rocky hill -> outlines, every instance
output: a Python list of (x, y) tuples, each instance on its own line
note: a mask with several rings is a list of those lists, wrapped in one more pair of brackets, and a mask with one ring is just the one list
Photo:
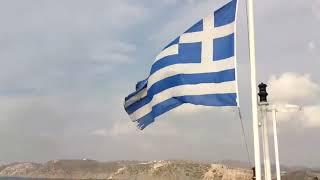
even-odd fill
[[(17, 177), (55, 179), (96, 179), (119, 180), (201, 180), (251, 180), (252, 176), (252, 171), (244, 168), (236, 168), (223, 165), (215, 164), (186, 161), (162, 161), (140, 162), (130, 161), (108, 162), (100, 162), (92, 160), (59, 160), (57, 161), (52, 161), (42, 164), (24, 162), (26, 163), (16, 163), (0, 166), (0, 177)], [(295, 171), (286, 175), (285, 180), (302, 180), (307, 179), (313, 180), (316, 176), (320, 177), (320, 173), (308, 171)]]
[(131, 162), (127, 161), (119, 162), (112, 162), (104, 163), (91, 160), (60, 160), (58, 161), (50, 161), (44, 164), (28, 163), (16, 163), (0, 166), (0, 177), (19, 177), (42, 178), (53, 178), (76, 179), (98, 179), (121, 180), (133, 179), (140, 180), (183, 180), (214, 179), (226, 179), (249, 180), (252, 175), (250, 170), (233, 168), (229, 168), (222, 165), (181, 161), (163, 161), (141, 162)]
[(294, 171), (287, 173), (284, 177), (283, 175), (282, 180), (320, 180), (320, 171), (306, 170), (296, 170), (298, 171)]

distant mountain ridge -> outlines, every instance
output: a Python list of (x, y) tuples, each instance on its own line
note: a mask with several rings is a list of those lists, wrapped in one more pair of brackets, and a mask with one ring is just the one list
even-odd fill
[[(247, 168), (240, 168), (217, 164), (206, 163), (190, 161), (180, 161), (174, 160), (141, 162), (135, 161), (101, 162), (93, 160), (54, 160), (43, 164), (27, 162), (16, 163), (0, 166), (0, 180), (11, 179), (7, 177), (43, 178), (48, 179), (96, 179), (119, 180), (190, 180), (252, 180), (252, 171)], [(282, 179), (287, 180), (306, 180), (320, 177), (320, 171), (301, 170), (289, 173)], [(235, 164), (233, 162), (229, 164)]]

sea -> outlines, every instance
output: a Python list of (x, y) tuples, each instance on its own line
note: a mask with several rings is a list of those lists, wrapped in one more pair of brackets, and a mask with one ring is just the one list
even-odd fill
[[(30, 178), (24, 177), (26, 178), (22, 177), (0, 177), (0, 180), (52, 180), (52, 179), (46, 178)], [(54, 179), (55, 180), (70, 180), (68, 179)]]
[[(30, 178), (15, 177), (0, 177), (0, 180), (26, 180)], [(43, 179), (39, 179), (37, 180), (41, 180)]]
[[(0, 180), (32, 180), (30, 179), (35, 180), (47, 180), (49, 179), (41, 178), (30, 178), (16, 177), (0, 177)], [(57, 179), (60, 180), (64, 180), (62, 179)]]

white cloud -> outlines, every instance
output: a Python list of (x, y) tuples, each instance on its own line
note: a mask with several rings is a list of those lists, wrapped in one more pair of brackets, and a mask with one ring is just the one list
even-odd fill
[[(149, 13), (148, 9), (135, 3), (136, 4), (126, 1), (93, 1), (88, 4), (86, 1), (71, 1), (65, 2), (48, 2), (50, 1), (37, 2), (38, 6), (34, 6), (31, 2), (24, 2), (19, 4), (18, 8), (15, 2), (6, 2), (4, 6), (0, 7), (0, 22), (3, 23), (1, 27), (0, 32), (65, 32), (66, 30), (72, 32), (87, 32), (97, 28), (106, 32), (106, 36), (113, 31), (117, 32), (136, 24), (137, 24), (149, 18)], [(15, 13), (11, 10), (16, 9), (20, 13)], [(99, 23), (102, 19), (105, 23), (103, 24)], [(6, 19), (9, 15), (10, 20)]]
[(179, 3), (179, 5), (183, 3), (195, 3), (195, 1), (193, 0), (163, 0), (162, 2), (168, 5), (175, 5)]
[(136, 48), (137, 47), (133, 44), (128, 43), (119, 41), (115, 42), (111, 42), (107, 40), (105, 40), (103, 44), (99, 44), (94, 46), (90, 53), (93, 61), (97, 63), (113, 64), (117, 64), (130, 63), (133, 59), (131, 54), (135, 52)]
[(106, 130), (108, 129), (98, 129), (93, 131), (92, 130), (91, 135), (98, 136), (100, 136), (105, 137), (109, 135), (108, 131)]
[(105, 136), (103, 137), (108, 136), (108, 131), (105, 129), (98, 129), (91, 132), (91, 134), (95, 136)]
[(161, 121), (162, 120), (158, 118), (158, 120), (162, 122), (160, 123), (154, 123), (152, 128), (147, 128), (142, 132), (145, 134), (150, 136), (167, 137), (172, 137), (181, 136), (182, 134), (179, 130), (175, 125), (164, 120)]
[(311, 80), (311, 78), (309, 74), (300, 75), (300, 74), (289, 72), (288, 72), (278, 76), (280, 77), (275, 76), (271, 76), (271, 77), (268, 83), (269, 84), (269, 88), (270, 100), (274, 102), (282, 102), (286, 103), (291, 102), (298, 102), (303, 103), (308, 102), (312, 102), (318, 98), (320, 94), (320, 85)]
[(305, 126), (311, 128), (316, 128), (314, 127), (320, 128), (320, 105), (317, 105), (313, 106), (309, 106), (304, 108), (303, 117), (304, 123), (305, 121)]
[(58, 96), (38, 96), (28, 95), (21, 96), (0, 96), (0, 113), (2, 117), (0, 120), (0, 133), (4, 132), (15, 135), (16, 133), (21, 134), (24, 136), (40, 136), (42, 135), (56, 137), (64, 135), (67, 136), (75, 136), (87, 131), (87, 129), (91, 129), (92, 124), (102, 122), (107, 118), (111, 118), (109, 114), (104, 110), (107, 109), (107, 104), (98, 98), (92, 96), (88, 98), (83, 95), (65, 96), (60, 95)]
[(315, 82), (311, 80), (311, 76), (307, 74), (288, 73), (284, 73), (278, 77), (272, 76), (269, 81), (270, 89), (269, 87), (270, 98), (273, 102), (288, 103), (296, 103), (300, 105), (304, 104), (302, 112), (296, 112), (278, 113), (277, 118), (280, 121), (290, 123), (294, 122), (298, 125), (308, 128), (315, 128), (320, 127), (320, 105), (318, 105), (320, 97), (320, 85)]
[[(1, 26), (0, 33), (0, 59), (4, 59), (0, 63), (1, 68), (0, 75), (0, 93), (5, 94), (17, 92), (21, 94), (36, 93), (44, 94), (71, 91), (75, 90), (80, 91), (86, 89), (95, 89), (94, 85), (103, 75), (108, 74), (120, 64), (127, 64), (136, 59), (135, 53), (136, 45), (126, 41), (132, 41), (129, 34), (132, 28), (149, 18), (148, 14), (148, 10), (142, 3), (132, 3), (128, 1), (95, 1), (90, 3), (83, 1), (72, 1), (64, 2), (66, 3), (45, 1), (37, 2), (38, 6), (34, 6), (33, 2), (25, 3), (20, 3), (18, 8), (14, 2), (6, 2), (0, 9), (0, 22)], [(16, 9), (18, 13), (14, 13), (12, 9)]]
[(152, 124), (153, 128), (146, 128), (146, 129), (142, 131), (140, 130), (136, 127), (136, 123), (129, 120), (127, 121), (117, 121), (113, 124), (112, 128), (108, 129), (107, 128), (97, 129), (91, 132), (91, 135), (106, 137), (113, 137), (115, 138), (123, 136), (138, 136), (142, 135), (143, 136), (148, 136), (169, 137), (177, 136), (180, 134), (177, 128), (172, 124), (165, 122), (161, 121), (163, 122), (156, 124), (157, 123)]
[(175, 0), (163, 0), (163, 3), (167, 5), (174, 5), (179, 1)]
[[(158, 31), (149, 38), (153, 40), (160, 46), (160, 47), (165, 45), (170, 42), (190, 27), (196, 22), (200, 20), (202, 17), (206, 17), (213, 9), (219, 7), (218, 3), (220, 6), (224, 3), (221, 2), (226, 0), (212, 1), (197, 1), (197, 3), (196, 4), (194, 0), (186, 0), (181, 2), (179, 5), (179, 10), (178, 8), (168, 22), (162, 26)], [(186, 16), (186, 12), (188, 12), (187, 14)]]
[(314, 41), (310, 41), (308, 44), (308, 50), (310, 51), (314, 51), (316, 48), (316, 43)]
[[(124, 1), (70, 1), (61, 3), (53, 1), (39, 1), (35, 7), (34, 1), (20, 2), (18, 7), (15, 2), (7, 1), (0, 9), (1, 58), (1, 86), (6, 88), (0, 92), (10, 92), (10, 100), (1, 98), (1, 110), (0, 129), (13, 135), (6, 137), (1, 134), (1, 153), (6, 160), (14, 159), (20, 160), (28, 156), (31, 160), (54, 158), (63, 156), (67, 158), (89, 156), (102, 160), (112, 158), (116, 159), (163, 158), (173, 157), (203, 159), (230, 158), (230, 154), (238, 154), (236, 158), (244, 157), (241, 151), (231, 152), (239, 146), (225, 146), (238, 142), (238, 124), (234, 122), (231, 113), (218, 114), (195, 109), (181, 109), (179, 117), (171, 116), (162, 117), (143, 131), (139, 131), (124, 112), (122, 105), (123, 99), (111, 102), (116, 93), (125, 93), (131, 89), (132, 82), (146, 66), (142, 66), (135, 72), (114, 71), (112, 75), (117, 77), (115, 82), (109, 73), (104, 76), (96, 76), (95, 71), (106, 72), (110, 66), (99, 67), (100, 64), (121, 64), (130, 63), (130, 54), (151, 57), (151, 51), (135, 52), (136, 46), (127, 42), (134, 42), (142, 48), (155, 46), (160, 48), (178, 35), (200, 18), (208, 14), (221, 0), (214, 1), (210, 0), (197, 1), (193, 4), (187, 4), (188, 0), (178, 0), (176, 6), (170, 8), (170, 12), (163, 14), (168, 7), (153, 6), (150, 1), (132, 2)], [(258, 29), (263, 47), (259, 48), (269, 52), (274, 56), (280, 56), (276, 49), (284, 53), (282, 48), (274, 45), (271, 37), (282, 38), (292, 55), (298, 60), (305, 56), (291, 46), (298, 43), (301, 38), (294, 36), (301, 31), (291, 20), (298, 20), (312, 13), (296, 3), (289, 3), (300, 8), (288, 7), (284, 8), (288, 3), (272, 0), (257, 5)], [(49, 95), (56, 95), (51, 99), (42, 97), (37, 100), (27, 99), (13, 100), (20, 88), (26, 89), (45, 88)], [(317, 25), (312, 21), (303, 21), (304, 26), (316, 27), (307, 29), (302, 44), (305, 51), (307, 47), (305, 40), (313, 40), (317, 48), (318, 42), (314, 39)], [(311, 117), (299, 117), (299, 122), (305, 122), (306, 127), (315, 127), (317, 123), (318, 110), (313, 108), (306, 110)], [(36, 140), (43, 133), (52, 134), (53, 144), (44, 150), (45, 145), (51, 143), (51, 138), (40, 144), (27, 141), (28, 135), (33, 135)], [(273, 61), (268, 61), (269, 65), (277, 71), (290, 68)], [(277, 32), (266, 36), (261, 35), (268, 27), (277, 28)], [(153, 42), (141, 42), (148, 35), (155, 37)], [(293, 62), (293, 60), (281, 55), (283, 64)], [(304, 61), (294, 61), (305, 67), (311, 67)], [(73, 99), (67, 99), (59, 93), (69, 96), (80, 95)], [(306, 158), (294, 158), (298, 162), (306, 162)], [(245, 16), (241, 16), (244, 21), (238, 21), (245, 26)], [(316, 1), (300, 2), (308, 5)], [(299, 68), (298, 64), (292, 64), (291, 68)], [(298, 118), (295, 113), (288, 120)], [(43, 152), (47, 152), (46, 156), (38, 157)], [(288, 146), (287, 141), (283, 141), (283, 147)], [(234, 126), (236, 130), (225, 132)], [(21, 140), (14, 140), (14, 136), (19, 136)], [(268, 21), (261, 18), (262, 12)], [(243, 98), (245, 107), (248, 98)], [(273, 15), (281, 18), (276, 21)], [(186, 114), (186, 111), (199, 113)], [(153, 18), (146, 24), (142, 24), (147, 20)], [(238, 59), (247, 59), (245, 55)], [(92, 130), (92, 136), (86, 137)], [(281, 25), (273, 23), (281, 21)], [(87, 144), (87, 150), (82, 144)], [(245, 11), (243, 7), (240, 13)], [(155, 150), (156, 154), (149, 150)], [(309, 139), (307, 134), (304, 138)], [(153, 9), (148, 12), (149, 7)], [(236, 138), (232, 139), (233, 134)]]
[(314, 3), (312, 7), (312, 11), (314, 15), (315, 15), (318, 20), (320, 20), (320, 0), (314, 0)]
[(297, 112), (281, 113), (277, 113), (277, 120), (280, 122), (294, 124), (300, 128), (304, 127), (305, 128), (320, 128), (320, 105), (309, 105), (303, 107), (302, 111)]
[(130, 1), (113, 1), (111, 2), (115, 5), (109, 4), (110, 10), (109, 8), (109, 13), (107, 10), (106, 12), (106, 16), (108, 16), (113, 23), (118, 26), (123, 28), (127, 27), (131, 25), (137, 24), (141, 22), (150, 18), (149, 13), (151, 13), (148, 9), (142, 6), (137, 6), (137, 4), (134, 4)]
[(114, 123), (112, 128), (109, 131), (109, 135), (115, 137), (125, 135), (134, 134), (132, 133), (137, 133), (138, 129), (136, 128), (134, 123), (129, 121), (125, 122), (120, 122), (118, 121)]

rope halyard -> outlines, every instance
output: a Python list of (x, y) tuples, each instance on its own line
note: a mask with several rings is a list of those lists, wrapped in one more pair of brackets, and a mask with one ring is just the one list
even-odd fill
[(250, 165), (251, 167), (252, 165), (249, 151), (248, 146), (246, 135), (244, 126), (243, 121), (242, 114), (239, 106), (238, 108), (238, 112), (239, 118), (241, 125), (242, 139), (244, 142), (247, 154), (248, 162)]

